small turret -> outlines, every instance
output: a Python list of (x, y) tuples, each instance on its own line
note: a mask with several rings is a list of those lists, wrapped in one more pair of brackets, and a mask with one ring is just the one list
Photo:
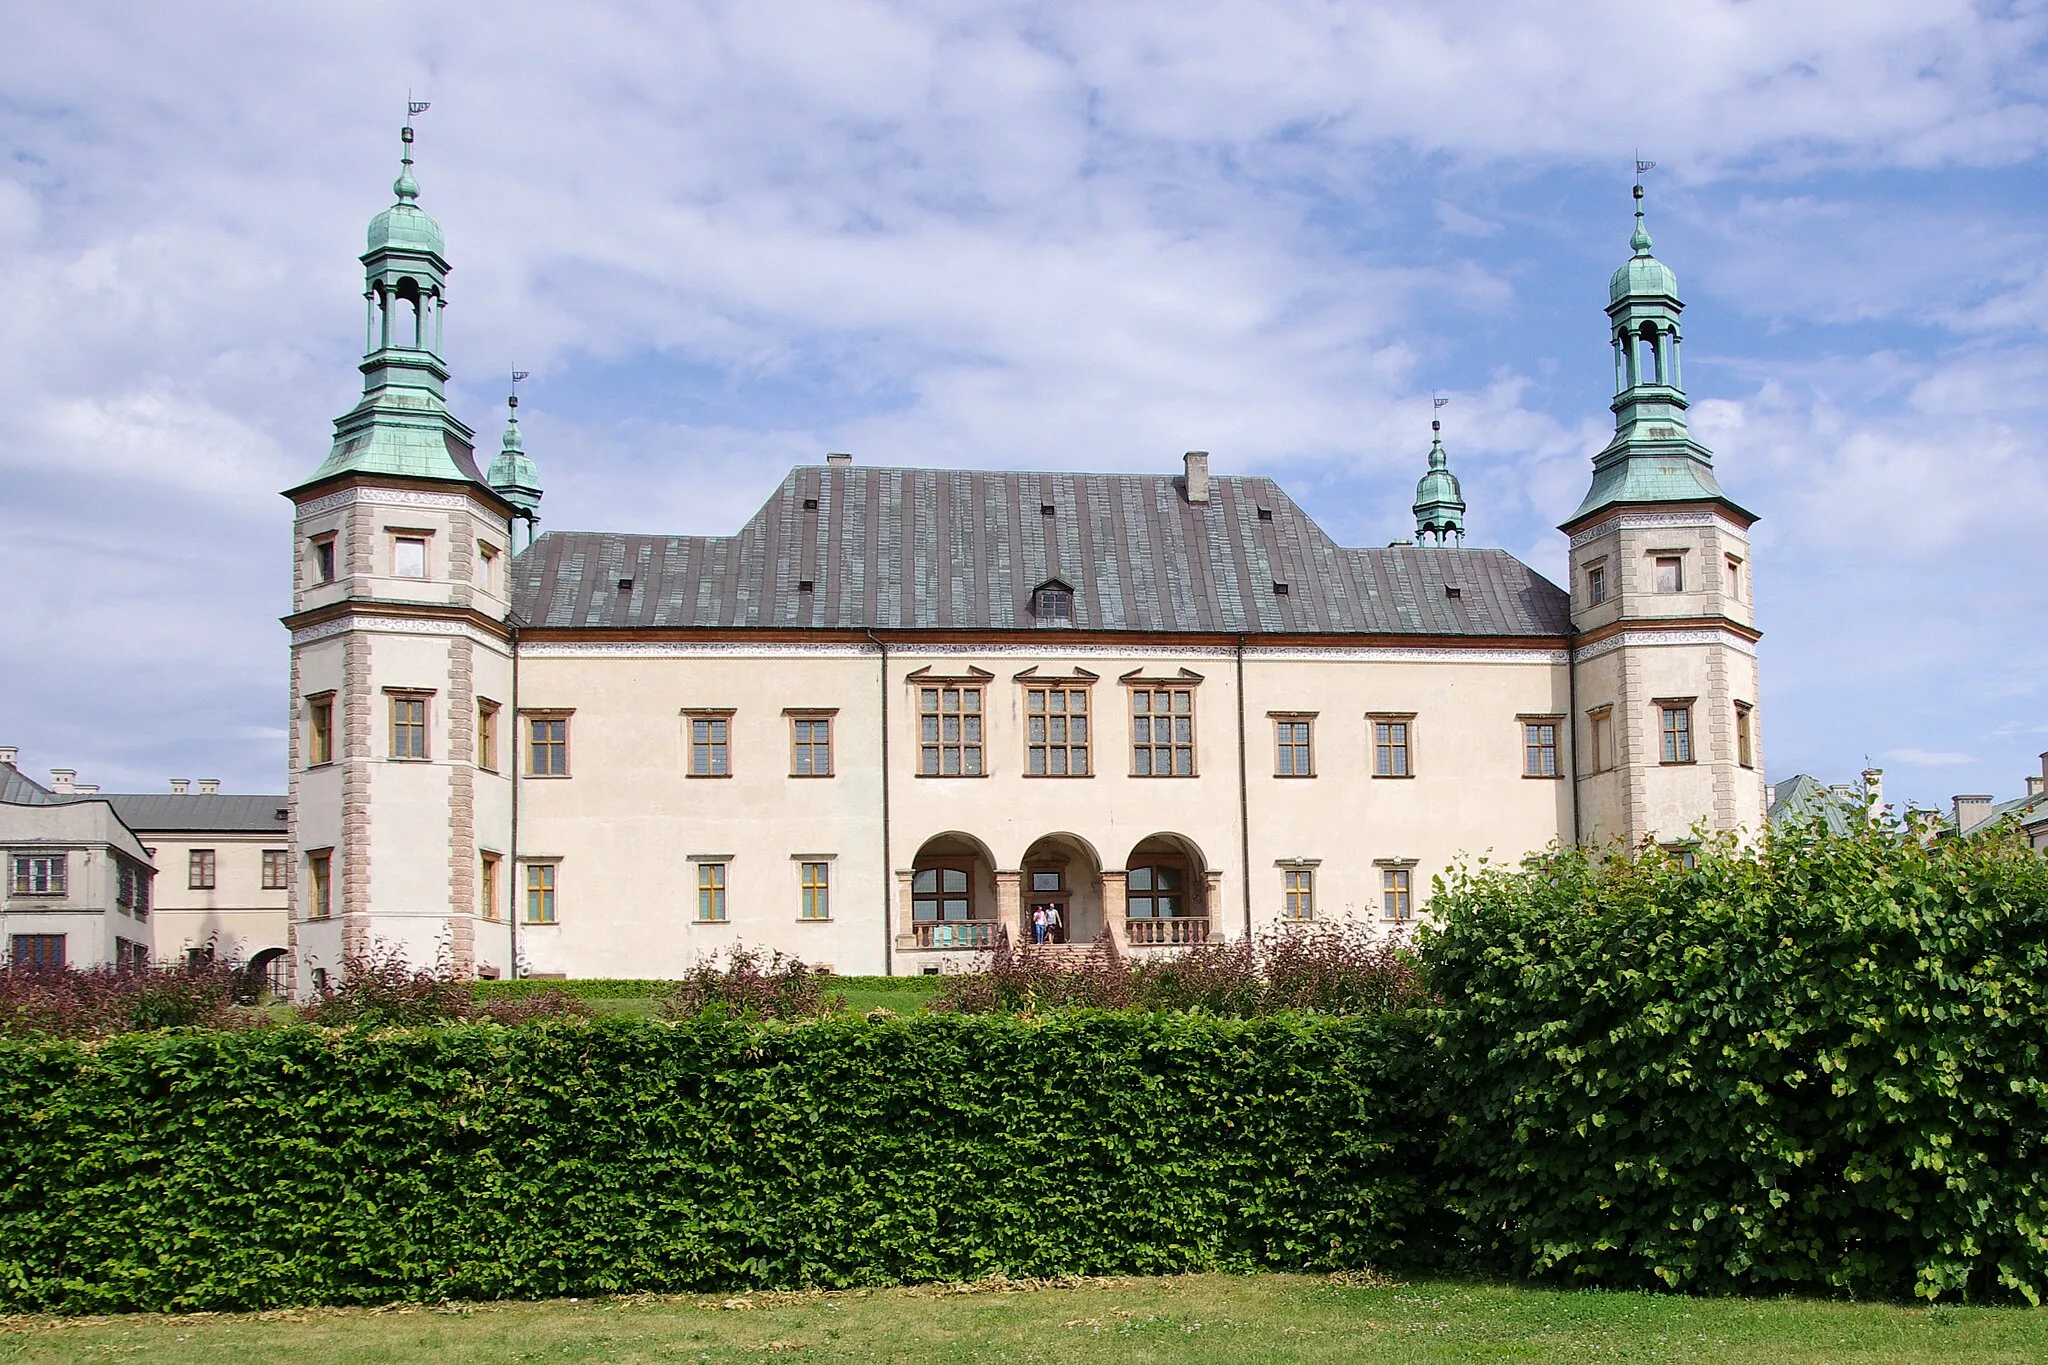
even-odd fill
[(1433, 435), (1432, 447), (1428, 459), (1428, 470), (1418, 483), (1412, 510), (1416, 520), (1417, 544), (1463, 543), (1466, 506), (1458, 479), (1449, 469), (1447, 456), (1440, 439), (1441, 422), (1434, 419), (1431, 424)]
[(501, 450), (489, 467), (487, 478), (489, 485), (514, 508), (516, 515), (527, 523), (529, 544), (536, 524), (538, 506), (543, 495), (535, 464), (524, 452), (517, 414), (518, 399), (515, 393), (508, 396), (508, 424), (502, 439)]

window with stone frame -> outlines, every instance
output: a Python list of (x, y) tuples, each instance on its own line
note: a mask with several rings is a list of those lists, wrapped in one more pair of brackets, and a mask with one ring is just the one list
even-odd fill
[(529, 714), (525, 718), (527, 759), (526, 775), (532, 777), (564, 777), (569, 776), (567, 730), (569, 718), (566, 713)]
[(1406, 921), (1412, 918), (1412, 870), (1408, 867), (1383, 867), (1382, 871), (1383, 919), (1390, 921)]
[(307, 767), (314, 767), (332, 763), (334, 756), (334, 693), (315, 694), (307, 699)]
[(1091, 775), (1090, 690), (1086, 684), (1050, 683), (1030, 683), (1025, 690), (1027, 756), (1026, 773), (1031, 776), (1066, 776), (1083, 777)]
[(1588, 606), (1597, 606), (1604, 603), (1608, 596), (1606, 566), (1603, 560), (1589, 565), (1585, 572)]
[(215, 850), (194, 848), (188, 852), (188, 890), (216, 890), (217, 862)]
[(723, 861), (700, 861), (696, 863), (697, 875), (697, 920), (706, 923), (721, 923), (727, 920), (728, 863)]
[(1654, 589), (1658, 594), (1676, 594), (1684, 591), (1684, 561), (1680, 554), (1661, 554), (1654, 557)]
[(331, 584), (337, 576), (337, 539), (333, 533), (314, 537), (310, 543), (313, 586)]
[(983, 687), (979, 684), (945, 683), (919, 687), (920, 754), (919, 776), (984, 776)]
[(401, 533), (393, 536), (391, 541), (392, 577), (423, 579), (428, 578), (428, 536), (424, 533)]
[(333, 909), (332, 894), (332, 849), (317, 849), (307, 852), (308, 892), (307, 914), (309, 919), (322, 920), (331, 918)]
[(1588, 712), (1589, 748), (1590, 773), (1606, 772), (1617, 765), (1612, 706), (1600, 706)]
[(390, 722), (389, 757), (395, 760), (424, 760), (428, 758), (428, 697), (422, 693), (392, 693), (389, 698)]
[(479, 768), (493, 773), (499, 770), (498, 748), (499, 744), (498, 730), (499, 702), (480, 698), (477, 707), (476, 740), (476, 761)]
[(1314, 869), (1305, 867), (1283, 868), (1283, 918), (1294, 921), (1307, 921), (1315, 918), (1315, 904)]
[(1375, 714), (1368, 718), (1372, 728), (1374, 754), (1372, 776), (1376, 778), (1408, 778), (1414, 775), (1412, 747), (1414, 717), (1412, 713), (1402, 714)]
[(526, 888), (525, 922), (532, 925), (554, 924), (558, 922), (559, 864), (551, 861), (526, 863)]
[(500, 900), (500, 875), (502, 863), (501, 854), (484, 850), (479, 856), (479, 911), (481, 918), (494, 921), (499, 918)]
[(798, 777), (830, 777), (834, 775), (833, 747), (833, 713), (821, 712), (789, 712), (791, 731), (791, 775)]
[(686, 712), (690, 736), (690, 758), (687, 776), (694, 778), (722, 778), (731, 776), (730, 745), (731, 710)]
[(830, 860), (799, 860), (800, 886), (800, 918), (807, 920), (830, 920)]
[(1140, 683), (1130, 687), (1132, 775), (1140, 777), (1195, 777), (1195, 717), (1193, 709), (1194, 688), (1187, 686)]
[(1313, 717), (1305, 714), (1277, 713), (1272, 718), (1274, 723), (1276, 760), (1275, 775), (1282, 777), (1314, 777), (1313, 750)]
[(1554, 778), (1562, 776), (1558, 753), (1559, 717), (1526, 716), (1521, 718), (1524, 758), (1524, 776), (1534, 778)]
[(267, 849), (262, 851), (262, 871), (261, 890), (289, 890), (290, 852), (285, 849)]
[(13, 856), (10, 884), (11, 894), (18, 896), (68, 896), (68, 852), (42, 854), (18, 854)]
[(1753, 708), (1746, 703), (1736, 702), (1734, 706), (1735, 721), (1736, 758), (1739, 765), (1745, 768), (1755, 768), (1753, 725)]
[(1691, 719), (1692, 708), (1689, 701), (1681, 702), (1663, 702), (1659, 704), (1661, 731), (1661, 762), (1668, 765), (1694, 763), (1695, 757)]
[(15, 969), (29, 971), (53, 971), (63, 969), (67, 964), (66, 934), (12, 934), (10, 938), (9, 964)]

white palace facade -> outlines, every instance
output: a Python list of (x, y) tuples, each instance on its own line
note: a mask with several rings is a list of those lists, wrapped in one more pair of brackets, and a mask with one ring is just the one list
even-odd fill
[(1606, 308), (1616, 364), (1616, 433), (1568, 521), (1572, 583), (1562, 590), (1502, 551), (1464, 546), (1464, 501), (1439, 444), (1417, 493), (1417, 543), (1340, 547), (1273, 481), (1214, 473), (1199, 452), (1152, 476), (868, 467), (841, 456), (793, 469), (735, 536), (532, 532), (541, 490), (514, 418), (487, 470), (445, 399), (440, 323), (449, 268), (439, 226), (418, 207), (408, 131), (397, 199), (369, 228), (365, 393), (294, 500), (290, 795), (292, 965), (304, 991), (380, 945), (478, 975), (669, 976), (735, 945), (786, 952), (845, 973), (913, 974), (972, 962), (1001, 933), (1028, 940), (1034, 909), (1058, 907), (1058, 938), (1079, 943), (1106, 931), (1137, 954), (1309, 919), (1395, 923), (1425, 913), (1430, 880), (1463, 854), (1511, 859), (1555, 841), (1606, 846), (1762, 827), (1764, 799), (1747, 512), (1725, 496), (1685, 421), (1677, 285), (1638, 226)]

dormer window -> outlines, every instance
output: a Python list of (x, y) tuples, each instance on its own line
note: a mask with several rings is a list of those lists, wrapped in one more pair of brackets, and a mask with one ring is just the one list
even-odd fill
[(1038, 625), (1070, 626), (1073, 621), (1073, 589), (1068, 585), (1056, 579), (1049, 581), (1035, 589), (1032, 598), (1032, 613)]
[(819, 501), (815, 498), (807, 498), (803, 500), (803, 510), (810, 511), (815, 511), (819, 510)]
[(1056, 506), (1053, 504), (1040, 504), (1040, 514), (1044, 517), (1052, 517), (1056, 516)]
[(1257, 508), (1257, 520), (1264, 522), (1271, 522), (1273, 519), (1273, 512), (1271, 508), (1263, 507)]

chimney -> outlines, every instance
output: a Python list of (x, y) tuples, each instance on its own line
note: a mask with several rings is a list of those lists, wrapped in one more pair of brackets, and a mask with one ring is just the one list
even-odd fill
[(2025, 779), (2026, 795), (2030, 797), (2042, 795), (2044, 790), (2048, 790), (2048, 777), (2034, 775), (2030, 775)]
[(172, 778), (169, 783), (171, 794), (187, 794), (190, 786), (190, 779), (184, 778)]
[(1185, 486), (1186, 500), (1193, 505), (1205, 505), (1210, 501), (1209, 451), (1189, 451), (1184, 454)]
[(95, 794), (100, 790), (97, 784), (74, 783), (71, 789), (73, 794)]
[(1864, 770), (1861, 774), (1868, 798), (1869, 809), (1874, 813), (1882, 810), (1884, 803), (1883, 770), (1875, 767)]
[(1957, 833), (1966, 833), (1985, 822), (1989, 817), (1993, 798), (1987, 794), (1974, 795), (1957, 795), (1953, 797), (1953, 824)]
[(221, 781), (217, 779), (198, 779), (198, 795), (218, 795)]
[(52, 784), (51, 789), (54, 794), (70, 794), (74, 789), (77, 773), (75, 769), (53, 769), (51, 771)]
[[(18, 749), (11, 746), (0, 747), (0, 763), (11, 765), (17, 764)], [(2044, 756), (2044, 760), (2048, 760), (2048, 756)], [(2043, 764), (2048, 767), (2048, 762)]]
[(852, 453), (840, 452), (827, 453), (826, 458), (828, 465), (850, 465), (853, 461)]

